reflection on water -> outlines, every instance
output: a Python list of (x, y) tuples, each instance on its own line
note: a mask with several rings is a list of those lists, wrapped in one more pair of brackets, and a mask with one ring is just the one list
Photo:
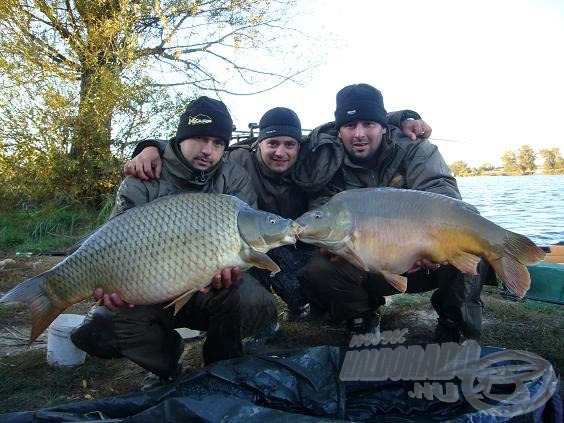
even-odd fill
[(482, 215), (506, 229), (520, 233), (529, 237), (537, 243), (543, 245), (564, 241), (564, 175), (540, 175), (536, 176), (482, 176), (457, 178), (460, 191), (465, 201), (477, 207)]

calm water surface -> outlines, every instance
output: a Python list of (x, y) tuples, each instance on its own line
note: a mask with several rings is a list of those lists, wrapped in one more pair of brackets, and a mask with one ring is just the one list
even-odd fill
[(484, 217), (507, 229), (526, 235), (540, 245), (545, 245), (564, 241), (564, 175), (536, 175), (534, 176), (482, 176), (457, 178), (460, 191), (465, 201), (476, 206)]

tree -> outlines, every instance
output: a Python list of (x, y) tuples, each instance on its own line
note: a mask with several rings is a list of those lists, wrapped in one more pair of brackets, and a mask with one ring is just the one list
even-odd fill
[(544, 161), (543, 167), (545, 171), (552, 173), (556, 173), (560, 169), (564, 169), (564, 160), (560, 154), (559, 148), (553, 148), (549, 149), (541, 149), (539, 154), (543, 157)]
[(486, 162), (479, 166), (478, 169), (481, 172), (487, 172), (491, 171), (495, 169), (495, 167), (492, 163)]
[(171, 129), (171, 115), (176, 114), (188, 95), (207, 90), (246, 94), (267, 90), (297, 76), (302, 70), (291, 70), (301, 59), (287, 60), (282, 53), (268, 55), (269, 60), (258, 63), (257, 56), (280, 46), (282, 40), (297, 36), (296, 32), (285, 25), (293, 0), (73, 0), (4, 0), (0, 6), (0, 82), (11, 102), (1, 102), (0, 145), (17, 159), (21, 142), (28, 142), (35, 156), (49, 154), (60, 157), (62, 183), (68, 182), (71, 196), (83, 198), (114, 184), (119, 166), (113, 155), (123, 150), (134, 134), (139, 137), (144, 127)]
[(456, 161), (449, 166), (455, 177), (456, 176), (463, 176), (472, 174), (472, 172), (465, 161)]
[(502, 155), (501, 159), (503, 166), (503, 168), (504, 172), (511, 173), (520, 172), (521, 170), (518, 164), (517, 165), (517, 160), (515, 152), (511, 151), (507, 151)]
[(522, 173), (529, 171), (534, 172), (537, 168), (535, 163), (536, 155), (534, 151), (531, 147), (527, 145), (523, 145), (518, 151), (517, 156), (517, 163), (520, 168)]

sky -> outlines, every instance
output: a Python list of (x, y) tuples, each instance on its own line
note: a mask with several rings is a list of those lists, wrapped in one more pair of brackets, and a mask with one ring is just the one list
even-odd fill
[(456, 0), (357, 0), (335, 1), (303, 0), (304, 11), (293, 23), (303, 29), (311, 41), (299, 39), (296, 50), (321, 62), (299, 84), (289, 83), (263, 94), (245, 97), (221, 96), (230, 109), (238, 129), (246, 129), (249, 122), (257, 122), (264, 111), (277, 106), (289, 107), (297, 112), (304, 128), (310, 129), (333, 119), (336, 91), (347, 85), (355, 83), (369, 83), (382, 91), (387, 111), (406, 109), (416, 110), (433, 129), (431, 141), (437, 145), (448, 163), (463, 159), (472, 167), (488, 162), (499, 165), (501, 155), (508, 150), (515, 151), (525, 143), (538, 152), (542, 148), (559, 147), (564, 154), (564, 134), (560, 129), (564, 114), (564, 0), (474, 0), (470, 1)]

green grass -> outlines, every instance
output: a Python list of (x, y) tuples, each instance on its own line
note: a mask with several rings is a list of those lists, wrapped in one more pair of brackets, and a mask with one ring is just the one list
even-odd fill
[(104, 207), (103, 211), (88, 210), (81, 208), (72, 208), (67, 206), (55, 209), (47, 208), (29, 212), (22, 211), (0, 212), (0, 252), (7, 253), (23, 252), (42, 253), (59, 251), (70, 246), (104, 222), (111, 208), (110, 206)]
[[(54, 368), (47, 365), (45, 358), (45, 350), (32, 350), (21, 354), (2, 358), (0, 362), (0, 379), (10, 383), (0, 384), (0, 413), (18, 411), (36, 408), (43, 408), (86, 399), (101, 398), (118, 394), (134, 389), (139, 384), (139, 380), (144, 373), (123, 360), (102, 361), (98, 359), (88, 358), (82, 366), (70, 368)], [(124, 363), (127, 377), (135, 379), (135, 384), (126, 383), (119, 376), (124, 370)], [(100, 381), (106, 382), (101, 385)]]

